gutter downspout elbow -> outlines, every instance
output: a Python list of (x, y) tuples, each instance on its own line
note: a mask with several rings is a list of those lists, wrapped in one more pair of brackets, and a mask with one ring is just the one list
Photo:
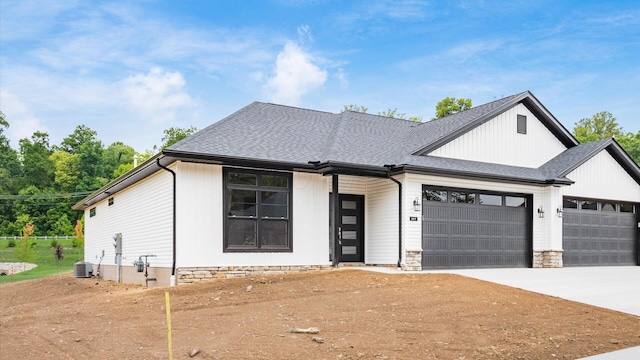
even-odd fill
[[(175, 279), (176, 261), (176, 173), (172, 170), (164, 166), (160, 162), (159, 158), (155, 160), (159, 167), (171, 173), (173, 178), (173, 214), (172, 232), (173, 230), (172, 239), (172, 250), (173, 248), (172, 269), (171, 274), (172, 280)], [(171, 285), (176, 285), (172, 283)]]
[(398, 229), (398, 258), (397, 267), (401, 269), (402, 253), (402, 183), (395, 178), (391, 177), (390, 172), (387, 172), (387, 177), (398, 185), (399, 196), (398, 205), (399, 206), (398, 213), (399, 228)]

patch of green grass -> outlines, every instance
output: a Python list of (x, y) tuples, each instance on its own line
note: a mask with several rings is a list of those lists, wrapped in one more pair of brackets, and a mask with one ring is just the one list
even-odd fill
[[(72, 239), (64, 240), (58, 240), (58, 243), (63, 246), (63, 253), (64, 259), (57, 263), (55, 249), (51, 247), (51, 240), (41, 240), (34, 240), (36, 244), (35, 252), (36, 256), (33, 262), (39, 266), (31, 270), (12, 275), (0, 276), (0, 284), (19, 281), (36, 279), (51, 276), (73, 272), (73, 266), (75, 262), (82, 261), (84, 256), (82, 248), (72, 248)], [(7, 248), (9, 240), (0, 240), (0, 262), (18, 262), (14, 255), (14, 248)]]

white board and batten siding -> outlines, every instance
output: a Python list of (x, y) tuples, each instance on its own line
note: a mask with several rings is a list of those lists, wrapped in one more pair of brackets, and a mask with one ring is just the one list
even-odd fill
[[(171, 174), (163, 170), (159, 171), (147, 178), (113, 195), (113, 205), (108, 206), (108, 199), (104, 199), (93, 206), (85, 210), (85, 261), (98, 264), (103, 249), (105, 254), (102, 265), (115, 265), (115, 252), (113, 236), (117, 233), (122, 233), (122, 266), (130, 266), (142, 255), (152, 254), (158, 257), (149, 258), (149, 263), (154, 267), (171, 267), (172, 263), (172, 178)], [(90, 217), (90, 209), (95, 207), (96, 211), (95, 216)]]
[(575, 182), (573, 185), (562, 188), (562, 195), (589, 198), (635, 202), (640, 202), (640, 186), (617, 162), (606, 150), (603, 150), (565, 176)]
[(329, 228), (328, 185), (325, 177), (317, 174), (293, 173), (292, 222), (293, 252), (224, 252), (223, 230), (225, 213), (223, 203), (223, 174), (222, 167), (217, 165), (186, 163), (179, 163), (178, 169), (177, 200), (178, 215), (177, 224), (177, 267), (246, 266), (286, 266), (330, 264), (329, 257)]
[[(434, 150), (429, 155), (442, 157), (507, 165), (537, 168), (567, 149), (523, 104), (519, 104), (470, 131)], [(526, 134), (517, 133), (517, 115), (526, 115), (527, 129)]]
[[(396, 264), (398, 259), (398, 184), (388, 179), (372, 178), (344, 175), (339, 175), (339, 194), (364, 195), (365, 238), (364, 245), (365, 264), (387, 265)], [(331, 178), (327, 177), (329, 192), (332, 192)]]

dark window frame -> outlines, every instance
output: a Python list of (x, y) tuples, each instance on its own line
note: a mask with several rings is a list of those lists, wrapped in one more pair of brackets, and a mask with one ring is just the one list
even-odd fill
[(517, 114), (517, 133), (522, 134), (527, 134), (527, 117), (524, 115)]
[(114, 197), (110, 197), (109, 199), (108, 197), (108, 206), (113, 206), (114, 204)]
[(96, 216), (96, 207), (92, 207), (94, 208), (90, 208), (89, 211), (89, 216), (92, 217)]
[[(253, 252), (258, 253), (281, 252), (293, 252), (293, 236), (292, 232), (293, 226), (293, 174), (289, 172), (282, 172), (241, 168), (225, 167), (223, 170), (223, 204), (224, 208), (223, 219), (223, 252)], [(229, 215), (230, 191), (234, 190), (245, 191), (256, 191), (255, 216)], [(255, 221), (255, 245), (242, 246), (229, 244), (230, 232), (229, 234), (231, 219), (240, 219), (244, 220)], [(267, 245), (261, 243), (261, 231), (267, 231), (266, 228), (261, 228), (261, 222), (274, 221), (272, 220), (287, 221), (286, 230), (287, 234), (286, 245)], [(263, 193), (274, 193), (272, 192), (287, 193), (287, 218), (276, 217), (260, 216), (267, 210), (263, 208), (262, 197)], [(239, 184), (233, 184), (229, 182), (229, 173), (240, 173), (256, 175), (257, 179), (256, 185)], [(262, 177), (267, 177), (271, 176), (286, 177), (288, 182), (288, 187), (279, 187), (262, 185)]]

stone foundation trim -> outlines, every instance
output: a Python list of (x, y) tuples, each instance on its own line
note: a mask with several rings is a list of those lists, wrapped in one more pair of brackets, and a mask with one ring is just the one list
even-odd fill
[(242, 277), (256, 275), (278, 275), (318, 270), (325, 270), (332, 269), (332, 265), (302, 265), (300, 266), (236, 266), (202, 267), (184, 267), (176, 269), (176, 282), (178, 285), (192, 283), (215, 278), (225, 278)]
[(405, 253), (405, 262), (401, 264), (401, 269), (405, 271), (422, 271), (422, 250), (407, 250)]
[(563, 268), (563, 260), (562, 258), (563, 254), (563, 250), (544, 250), (540, 251), (534, 251), (533, 256), (533, 268)]

